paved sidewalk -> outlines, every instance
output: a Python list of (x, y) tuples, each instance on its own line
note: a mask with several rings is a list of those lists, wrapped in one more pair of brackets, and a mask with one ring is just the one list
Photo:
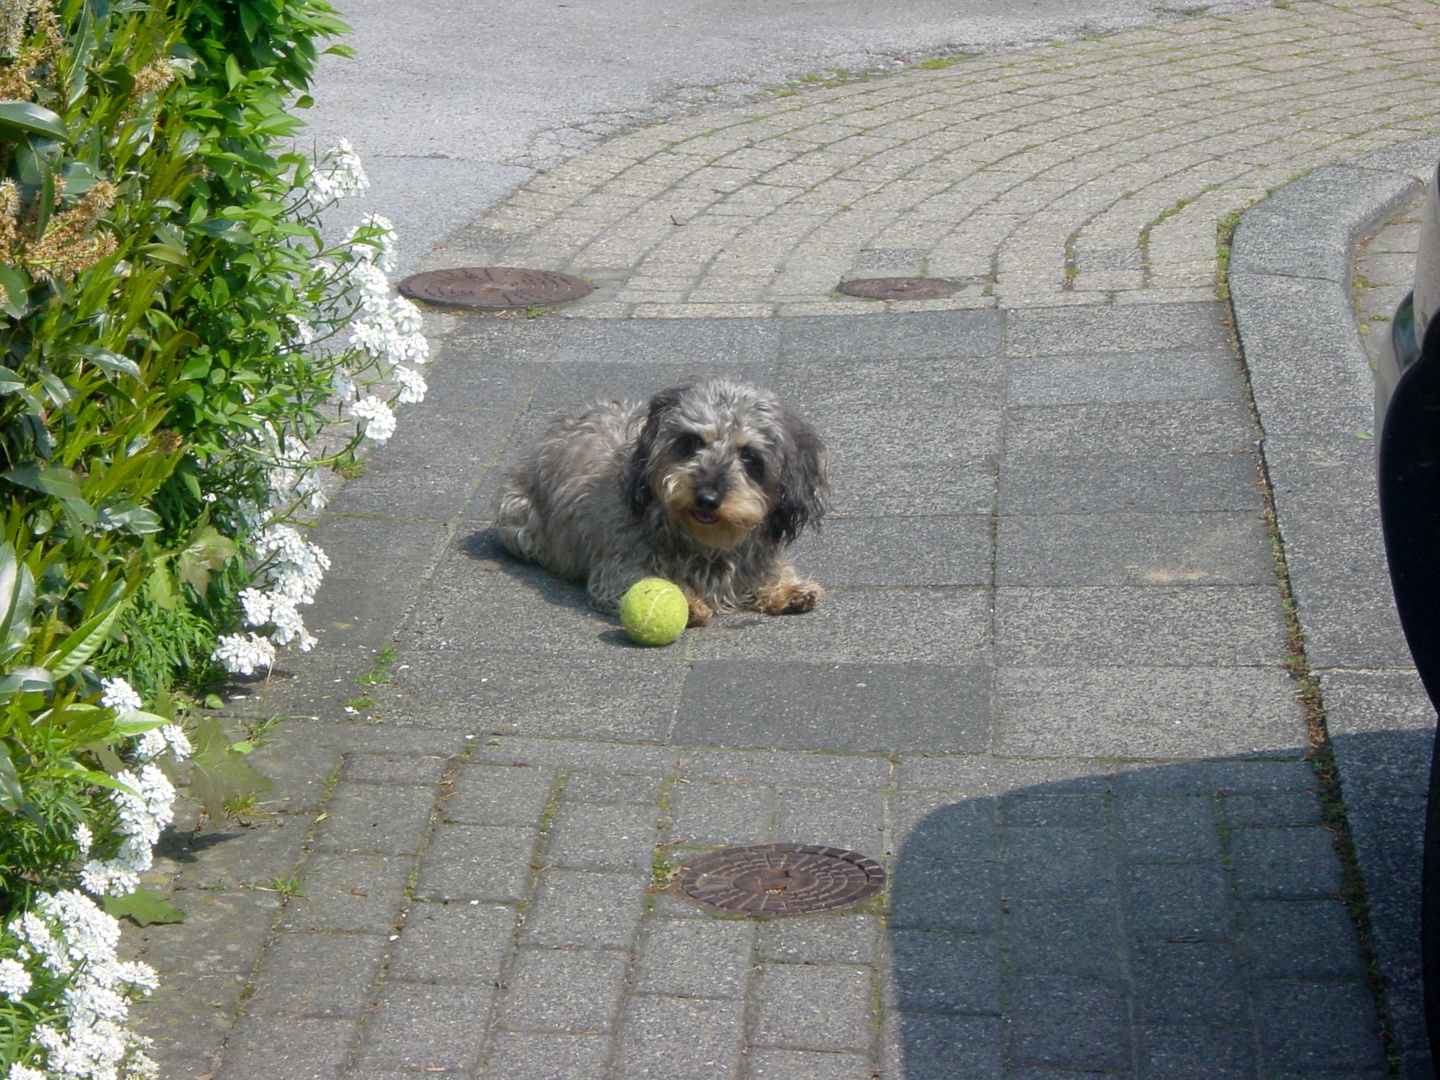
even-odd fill
[[(435, 318), (445, 342), (430, 394), (315, 529), (337, 565), (313, 613), (322, 648), (276, 672), (236, 714), (289, 716), (255, 758), (278, 789), (247, 827), (173, 838), (157, 868), (190, 921), (128, 935), (167, 979), (146, 1015), (166, 1077), (766, 1078), (1368, 1078), (1430, 1075), (1417, 1033), (1405, 930), (1409, 783), (1431, 715), (1418, 701), (1386, 607), (1360, 491), (1365, 360), (1345, 299), (1349, 243), (1400, 208), (1438, 128), (1432, 5), (1299, 5), (808, 92), (773, 103), (783, 118), (724, 111), (623, 136), (539, 179), (437, 257), (614, 271), (598, 297), (543, 319)], [(557, 406), (592, 395), (632, 396), (716, 370), (775, 387), (822, 430), (831, 448), (836, 512), (799, 560), (830, 592), (809, 616), (724, 618), (663, 650), (635, 649), (571, 587), (501, 556), (486, 525), (495, 478)], [(761, 922), (711, 918), (661, 889), (670, 864), (706, 847), (770, 841), (834, 844), (882, 859), (893, 875), (886, 899), (849, 912)], [(1363, 867), (1374, 866), (1381, 971), (1397, 979), (1391, 1059), (1311, 761), (1260, 479), (1270, 473), (1308, 648), (1365, 799), (1353, 808)], [(849, 305), (827, 294), (846, 273), (958, 270), (965, 239), (984, 254), (958, 303)], [(1232, 275), (1246, 366), (1214, 286), (1215, 221), (1305, 168), (1402, 145), (1284, 190), (1241, 225)], [(961, 173), (946, 219), (902, 198), (901, 145), (942, 133), (955, 143), (908, 167)], [(774, 248), (781, 213), (749, 214), (739, 205), (785, 169), (812, 176), (795, 198), (826, 219)], [(690, 172), (642, 184), (632, 160), (706, 142), (705, 124), (788, 140), (756, 151), (715, 143)], [(870, 167), (892, 208), (865, 212), (837, 190)], [(864, 94), (884, 124), (913, 126), (873, 144), (854, 120)], [(1194, 71), (1203, 52), (1225, 68), (1226, 106)], [(711, 190), (674, 226), (665, 208), (687, 188)], [(1294, 115), (1297, 99), (1326, 102), (1322, 136)], [(650, 288), (665, 267), (704, 267), (688, 284)], [(1161, 39), (1194, 80), (1177, 87)], [(1092, 131), (1074, 119), (1104, 94)], [(1002, 129), (983, 116), (1020, 101)], [(799, 116), (814, 138), (781, 134)]]

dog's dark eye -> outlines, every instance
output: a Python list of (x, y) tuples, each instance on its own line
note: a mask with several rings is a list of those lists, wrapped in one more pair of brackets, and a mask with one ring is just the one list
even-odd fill
[(739, 456), (742, 464), (748, 474), (754, 479), (758, 481), (764, 478), (765, 467), (762, 455), (753, 448), (747, 446), (740, 449)]
[(690, 458), (699, 452), (705, 444), (703, 439), (697, 435), (692, 433), (680, 436), (675, 443), (675, 451), (680, 458)]

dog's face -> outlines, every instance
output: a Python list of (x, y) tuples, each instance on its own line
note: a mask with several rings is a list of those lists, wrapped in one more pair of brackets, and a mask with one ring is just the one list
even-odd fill
[(767, 393), (721, 379), (659, 392), (649, 403), (648, 414), (625, 474), (626, 496), (638, 517), (659, 504), (672, 522), (699, 546), (722, 550), (737, 546), (759, 529), (768, 540), (787, 544), (822, 515), (825, 492), (824, 446), (816, 433)]

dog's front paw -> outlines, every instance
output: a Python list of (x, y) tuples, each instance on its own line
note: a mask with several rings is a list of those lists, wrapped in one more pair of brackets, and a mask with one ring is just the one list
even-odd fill
[(689, 611), (689, 618), (686, 626), (692, 627), (703, 626), (707, 624), (714, 613), (712, 608), (702, 599), (686, 595)]
[(820, 600), (824, 594), (823, 588), (813, 581), (792, 581), (779, 583), (761, 593), (760, 599), (761, 610), (769, 614), (776, 615), (799, 614), (809, 612)]

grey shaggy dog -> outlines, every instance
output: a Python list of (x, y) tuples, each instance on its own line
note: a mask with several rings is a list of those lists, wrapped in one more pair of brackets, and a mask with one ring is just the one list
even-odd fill
[(713, 613), (753, 609), (774, 615), (809, 611), (824, 594), (819, 585), (801, 578), (787, 554), (787, 547), (823, 515), (827, 493), (824, 446), (817, 433), (768, 392), (720, 378), (660, 391), (647, 403), (597, 403), (554, 419), (545, 436), (506, 477), (496, 499), (497, 528), (506, 547), (516, 556), (586, 585), (592, 605), (613, 614), (626, 591), (639, 579), (655, 575), (676, 583), (687, 596), (691, 625), (703, 625)]

